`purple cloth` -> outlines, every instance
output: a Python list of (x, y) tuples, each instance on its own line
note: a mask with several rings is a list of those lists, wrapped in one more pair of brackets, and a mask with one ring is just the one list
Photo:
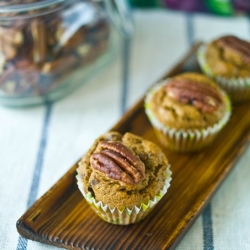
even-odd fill
[(168, 8), (181, 10), (190, 12), (197, 11), (204, 11), (206, 10), (204, 4), (199, 0), (163, 0), (163, 4)]
[(233, 0), (233, 5), (236, 10), (238, 10), (248, 12), (250, 11), (250, 1), (248, 0)]
[[(209, 12), (209, 10), (207, 8), (206, 0), (200, 1), (202, 0), (162, 0), (163, 5), (168, 8), (173, 9), (181, 10), (189, 12)], [(246, 12), (250, 12), (250, 0), (232, 0), (228, 3), (231, 4), (235, 12), (240, 11)]]

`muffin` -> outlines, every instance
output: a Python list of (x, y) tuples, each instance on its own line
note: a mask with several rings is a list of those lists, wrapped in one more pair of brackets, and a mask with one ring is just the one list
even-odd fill
[(189, 72), (191, 73), (186, 73), (180, 74), (172, 78), (167, 79), (153, 86), (146, 95), (145, 100), (145, 111), (153, 127), (160, 142), (165, 146), (173, 151), (182, 152), (186, 152), (199, 150), (211, 143), (222, 128), (229, 120), (231, 112), (231, 103), (226, 93), (218, 87), (218, 85), (202, 74)]
[(97, 138), (92, 146), (79, 163), (77, 173), (78, 187), (88, 203), (99, 216), (106, 221), (115, 224), (125, 225), (137, 222), (141, 220), (147, 215), (163, 196), (166, 193), (171, 181), (171, 173), (167, 158), (157, 145), (131, 133), (126, 133), (123, 135), (117, 132), (111, 131)]
[(234, 36), (223, 36), (211, 42), (207, 45), (201, 46), (198, 52), (198, 61), (200, 65), (203, 72), (208, 76), (212, 78), (226, 91), (233, 102), (237, 102), (248, 101), (250, 100), (250, 43)]

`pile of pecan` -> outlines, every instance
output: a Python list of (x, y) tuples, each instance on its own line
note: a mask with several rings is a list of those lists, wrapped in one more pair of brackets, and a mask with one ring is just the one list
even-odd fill
[[(62, 8), (58, 8), (41, 15), (37, 11), (15, 16), (12, 12), (13, 18), (0, 16), (0, 94), (6, 96), (28, 97), (30, 96), (45, 95), (59, 85), (63, 79), (79, 67), (90, 65), (92, 62), (107, 50), (110, 32), (109, 24), (104, 16), (98, 16), (96, 11), (84, 1), (79, 1), (77, 4)], [(5, 1), (0, 0), (0, 6), (13, 5), (33, 2), (36, 0), (11, 0)]]

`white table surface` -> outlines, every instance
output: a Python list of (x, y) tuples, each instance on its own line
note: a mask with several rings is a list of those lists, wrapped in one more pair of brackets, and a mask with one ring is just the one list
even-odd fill
[[(0, 106), (0, 249), (6, 250), (13, 249), (31, 250), (46, 249), (56, 249), (56, 247), (49, 246), (36, 242), (28, 241), (20, 238), (16, 230), (16, 220), (27, 210), (25, 209), (44, 193), (83, 155), (92, 143), (94, 139), (111, 128), (122, 115), (122, 65), (121, 56), (118, 57), (102, 72), (72, 94), (50, 106), (41, 106), (32, 108), (12, 109)], [(250, 40), (250, 20), (244, 16), (228, 17), (222, 17), (199, 14), (189, 15), (184, 13), (161, 10), (136, 10), (134, 14), (136, 29), (135, 35), (132, 43), (128, 89), (126, 108), (132, 106), (159, 77), (181, 59), (193, 41), (198, 40), (208, 41), (224, 34), (232, 34)], [(177, 250), (213, 250), (250, 250), (250, 146), (246, 151), (218, 191), (205, 211), (198, 219), (178, 246)]]

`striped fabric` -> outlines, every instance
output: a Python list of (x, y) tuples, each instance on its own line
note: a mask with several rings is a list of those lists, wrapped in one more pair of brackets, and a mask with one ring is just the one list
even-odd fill
[[(69, 168), (77, 160), (84, 154), (96, 137), (105, 132), (118, 120), (124, 111), (132, 105), (142, 96), (152, 83), (158, 79), (180, 59), (194, 41), (199, 40), (208, 41), (224, 34), (234, 34), (245, 39), (250, 39), (250, 29), (249, 20), (242, 16), (227, 18), (211, 16), (200, 14), (188, 14), (163, 10), (137, 10), (134, 14), (136, 26), (136, 32), (130, 47), (128, 41), (120, 42), (125, 52), (118, 55), (116, 59), (102, 72), (92, 80), (85, 84), (77, 91), (55, 104), (25, 109), (8, 109), (0, 106), (0, 249), (6, 250), (13, 249), (24, 250), (55, 249), (57, 248), (26, 240), (18, 236), (15, 224), (17, 220), (33, 202), (51, 187)], [(250, 242), (250, 147), (249, 147), (207, 207), (177, 247), (178, 250), (236, 250), (250, 250)], [(127, 59), (129, 67), (125, 63)]]

